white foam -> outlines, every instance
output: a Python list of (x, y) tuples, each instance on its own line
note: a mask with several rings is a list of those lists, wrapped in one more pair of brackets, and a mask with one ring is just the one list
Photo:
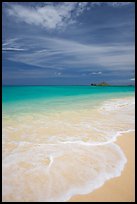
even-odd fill
[(112, 143), (116, 141), (118, 139), (116, 138), (124, 134), (125, 133), (133, 132), (136, 130), (132, 129), (128, 129), (130, 130), (120, 131), (116, 132), (116, 134), (109, 136), (111, 137), (107, 140), (109, 141), (103, 142), (95, 142), (93, 141), (89, 142), (91, 141), (86, 142), (78, 140), (74, 141), (70, 141), (58, 142), (59, 145), (59, 143), (68, 144), (78, 144), (88, 146), (97, 146), (102, 145), (100, 146)]
[(104, 102), (100, 109), (100, 110), (108, 112), (114, 111), (118, 111), (126, 108), (126, 110), (129, 106), (133, 106), (132, 107), (135, 105), (135, 99), (132, 97), (128, 97), (130, 98), (111, 99)]
[[(126, 162), (126, 159), (121, 149), (115, 144), (111, 144), (100, 146), (86, 146), (78, 144), (61, 144), (52, 146), (44, 145), (34, 145), (24, 144), (10, 155), (4, 159), (3, 164), (3, 201), (33, 201), (37, 202), (58, 201), (66, 201), (72, 196), (78, 194), (83, 194), (91, 192), (102, 185), (105, 181), (109, 179), (120, 175), (123, 169)], [(48, 164), (44, 162), (45, 158), (50, 158), (50, 162)]]

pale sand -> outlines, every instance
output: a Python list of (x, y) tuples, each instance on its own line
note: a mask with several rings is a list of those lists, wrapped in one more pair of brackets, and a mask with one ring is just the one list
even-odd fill
[(123, 135), (118, 138), (116, 143), (120, 146), (123, 151), (124, 152), (127, 159), (127, 162), (123, 171), (122, 172), (121, 176), (107, 181), (103, 186), (91, 193), (86, 195), (80, 195), (74, 196), (67, 202), (135, 202), (135, 135), (132, 131), (132, 133), (127, 133)]

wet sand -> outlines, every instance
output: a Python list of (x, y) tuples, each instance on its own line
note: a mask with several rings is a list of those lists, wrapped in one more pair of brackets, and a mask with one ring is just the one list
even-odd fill
[[(116, 144), (110, 142), (107, 146), (102, 146), (102, 142), (108, 142), (113, 141), (118, 134), (122, 134), (123, 131), (134, 130), (134, 100), (129, 102), (125, 101), (110, 101), (102, 105), (103, 109), (88, 109), (82, 109), (79, 111), (63, 111), (48, 115), (39, 113), (19, 115), (17, 113), (14, 118), (6, 116), (3, 121), (3, 179), (3, 201), (39, 202), (63, 201), (72, 202), (134, 202), (134, 155), (135, 150), (134, 145), (135, 137), (133, 132), (127, 133), (117, 138)], [(100, 145), (94, 147), (82, 145), (78, 141), (90, 142), (94, 142)], [(82, 192), (89, 193), (84, 195), (80, 195)], [(128, 161), (125, 165), (125, 155)], [(102, 173), (100, 177), (97, 176), (100, 171)], [(93, 191), (97, 186), (102, 186)], [(114, 178), (121, 173), (121, 176)], [(114, 179), (107, 180), (109, 177)], [(72, 147), (71, 141), (74, 143)], [(92, 185), (88, 184), (92, 181)], [(100, 185), (105, 181), (104, 185)], [(64, 145), (65, 142), (69, 144)], [(121, 150), (117, 147), (120, 146)], [(121, 172), (124, 166), (124, 170)], [(76, 196), (70, 197), (72, 195)]]
[(127, 162), (123, 171), (120, 177), (114, 178), (110, 180), (109, 180), (100, 188), (89, 194), (73, 196), (68, 202), (135, 202), (135, 135), (132, 131), (132, 133), (126, 133), (119, 137), (118, 137), (116, 142), (121, 148), (125, 154), (126, 158), (127, 158)]

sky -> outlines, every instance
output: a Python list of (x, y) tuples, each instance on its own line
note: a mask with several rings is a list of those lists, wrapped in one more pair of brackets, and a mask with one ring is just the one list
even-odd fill
[(135, 80), (135, 2), (3, 2), (2, 7), (2, 81), (3, 85), (89, 85), (92, 83), (98, 83), (105, 81), (113, 85), (125, 85), (134, 84)]

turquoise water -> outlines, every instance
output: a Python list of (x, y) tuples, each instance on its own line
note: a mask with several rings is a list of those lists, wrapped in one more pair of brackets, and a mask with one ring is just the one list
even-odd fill
[(88, 105), (89, 101), (91, 106), (96, 105), (100, 102), (107, 99), (114, 98), (125, 97), (134, 95), (135, 88), (134, 87), (126, 86), (94, 87), (88, 86), (5, 86), (3, 87), (2, 88), (2, 96), (3, 112), (16, 113), (14, 112), (28, 111), (32, 112), (33, 111), (46, 111), (53, 111), (59, 108), (71, 108), (69, 107), (78, 108), (83, 108), (83, 104)]
[(61, 97), (72, 96), (70, 97), (78, 96), (82, 96), (89, 95), (93, 97), (95, 97), (95, 95), (97, 95), (101, 94), (102, 98), (103, 96), (105, 97), (113, 94), (114, 96), (118, 95), (118, 96), (122, 94), (122, 96), (129, 95), (134, 93), (135, 89), (132, 85), (132, 87), (128, 86), (120, 86), (100, 87), (80, 86), (6, 86), (2, 88), (2, 98), (4, 103), (9, 102), (14, 102), (28, 100), (44, 99), (45, 100), (49, 99), (53, 99)]
[(79, 99), (80, 96), (82, 100), (83, 99), (88, 97), (92, 100), (101, 99), (103, 100), (107, 98), (116, 97), (132, 96), (134, 93), (135, 89), (134, 87), (126, 86), (121, 86), (101, 87), (80, 86), (6, 86), (2, 88), (2, 100), (3, 104), (26, 102), (46, 101), (50, 101), (51, 102), (60, 99), (66, 100), (73, 99)]

